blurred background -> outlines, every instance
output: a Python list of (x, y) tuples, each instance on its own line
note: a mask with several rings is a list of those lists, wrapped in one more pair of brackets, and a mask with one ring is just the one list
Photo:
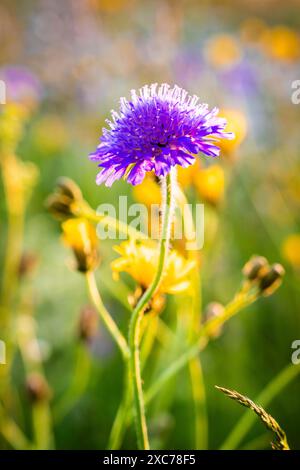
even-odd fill
[[(28, 162), (25, 178), (20, 164), (9, 170), (13, 180), (8, 205), (4, 196), (7, 172), (3, 169), (0, 191), (0, 269), (5, 300), (15, 318), (21, 318), (21, 330), (27, 332), (23, 317), (30, 311), (38, 341), (27, 344), (33, 362), (36, 354), (42, 355), (46, 375), (51, 391), (51, 404), (56, 449), (104, 449), (122, 391), (122, 364), (118, 353), (101, 325), (89, 343), (80, 339), (78, 323), (83, 309), (90, 308), (84, 280), (68, 266), (70, 254), (60, 241), (61, 229), (45, 208), (45, 201), (60, 176), (74, 178), (92, 208), (103, 202), (117, 203), (119, 194), (128, 194), (131, 200), (143, 201), (143, 194), (136, 193), (124, 182), (118, 182), (110, 189), (95, 186), (96, 167), (88, 159), (88, 154), (94, 150), (110, 110), (117, 107), (120, 95), (128, 97), (130, 90), (152, 82), (178, 84), (210, 105), (219, 107), (237, 138), (225, 144), (219, 160), (200, 157), (199, 175), (182, 174), (182, 182), (191, 200), (204, 202), (206, 219), (204, 248), (201, 253), (204, 306), (213, 301), (228, 303), (240, 285), (243, 265), (254, 254), (265, 255), (269, 261), (282, 263), (286, 271), (284, 282), (274, 296), (261, 300), (227, 324), (221, 336), (209, 344), (202, 357), (207, 403), (209, 436), (208, 448), (217, 449), (244, 412), (241, 408), (228, 400), (213, 388), (215, 384), (235, 389), (253, 398), (291, 361), (292, 342), (300, 337), (300, 217), (300, 177), (299, 140), (300, 106), (292, 103), (292, 82), (300, 78), (300, 21), (298, 0), (251, 0), (194, 1), (190, 0), (65, 0), (2, 0), (0, 7), (0, 78), (7, 86), (7, 105), (0, 105), (2, 114), (10, 103), (20, 103), (29, 110), (23, 122), (16, 151), (19, 161)], [(193, 448), (193, 413), (187, 371), (180, 373), (173, 384), (173, 397), (167, 404), (163, 394), (149, 410), (150, 431), (155, 448)], [(286, 431), (291, 447), (299, 449), (300, 381), (298, 376), (267, 408)], [(126, 328), (130, 314), (114, 293), (126, 300), (123, 290), (130, 289), (130, 283), (126, 278), (121, 289), (112, 279), (109, 264), (115, 256), (108, 243), (100, 247), (102, 262), (97, 278), (106, 303), (121, 326)], [(31, 435), (30, 402), (25, 384), (26, 373), (18, 352), (11, 371), (18, 405), (12, 414), (26, 435)], [(13, 224), (16, 188), (24, 178), (28, 187), (25, 218), (9, 237), (9, 223)], [(267, 449), (269, 440), (258, 421), (243, 444), (260, 437), (252, 447)], [(14, 283), (3, 276), (9, 249), (12, 263), (18, 262), (18, 276)], [(134, 432), (130, 429), (123, 444), (124, 448), (135, 448)], [(0, 435), (0, 449), (9, 448), (8, 440)], [(167, 319), (173, 314), (171, 301), (164, 315)]]

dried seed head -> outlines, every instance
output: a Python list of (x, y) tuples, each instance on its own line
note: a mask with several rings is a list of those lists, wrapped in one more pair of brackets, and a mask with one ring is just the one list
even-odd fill
[(215, 386), (215, 387), (233, 400), (242, 405), (252, 410), (261, 420), (268, 430), (274, 433), (276, 439), (270, 444), (274, 450), (289, 450), (289, 447), (285, 433), (276, 420), (260, 406), (255, 403), (247, 397), (234, 390), (231, 390), (223, 387)]
[(268, 262), (266, 258), (262, 256), (253, 256), (245, 265), (243, 269), (243, 273), (246, 278), (250, 281), (256, 281), (266, 274), (267, 271), (268, 273), (269, 266)]
[(260, 291), (264, 296), (268, 296), (274, 293), (281, 284), (282, 283), (282, 279), (285, 273), (285, 271), (282, 265), (278, 263), (276, 263), (271, 266), (266, 274), (260, 279), (259, 286)]
[(26, 380), (26, 389), (30, 400), (35, 403), (39, 402), (48, 401), (51, 399), (52, 393), (50, 388), (45, 378), (39, 373), (34, 372), (29, 375)]
[(97, 313), (93, 307), (89, 306), (86, 306), (81, 309), (80, 313), (78, 329), (79, 337), (84, 341), (88, 341), (95, 337), (96, 333), (98, 329), (98, 317)]

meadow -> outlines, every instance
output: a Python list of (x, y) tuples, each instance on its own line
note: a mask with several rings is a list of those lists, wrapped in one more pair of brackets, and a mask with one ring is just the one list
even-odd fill
[[(234, 449), (272, 449), (300, 449), (299, 433), (300, 341), (300, 179), (299, 140), (300, 108), (300, 30), (297, 1), (195, 1), (80, 0), (31, 2), (2, 1), (0, 7), (0, 79), (5, 100), (0, 99), (0, 319), (0, 415), (0, 449)], [(120, 96), (138, 105), (130, 91), (155, 83), (164, 100), (184, 99), (176, 87), (172, 99), (159, 84), (177, 85), (212, 109), (216, 106), (227, 123), (226, 129), (202, 108), (196, 108), (209, 128), (206, 137), (214, 133), (214, 124), (234, 135), (209, 144), (220, 147), (220, 156), (211, 156), (206, 142), (181, 138), (175, 166), (149, 166), (141, 182), (139, 173), (133, 176), (132, 163), (110, 187), (96, 184), (97, 164), (88, 157), (96, 149), (112, 109), (118, 111)], [(120, 152), (127, 153), (135, 132), (148, 138), (150, 114), (145, 115), (124, 138)], [(204, 206), (203, 236), (197, 249), (191, 249), (200, 215), (195, 212), (196, 204)], [(148, 210), (155, 205), (151, 219), (139, 218), (134, 203)], [(175, 225), (184, 224), (183, 237), (174, 238)], [(161, 157), (165, 143), (156, 144), (155, 137), (156, 155)], [(127, 203), (122, 212), (120, 197)], [(158, 234), (154, 241), (148, 229)], [(192, 210), (182, 210), (189, 202)]]

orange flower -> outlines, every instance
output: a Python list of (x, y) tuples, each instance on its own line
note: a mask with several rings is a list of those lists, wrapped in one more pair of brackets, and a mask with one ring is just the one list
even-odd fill
[(240, 61), (242, 56), (242, 52), (240, 47), (236, 39), (232, 36), (228, 34), (222, 34), (214, 37), (209, 40), (206, 45), (206, 55), (207, 59), (214, 67), (219, 68), (224, 68), (233, 66)]
[(178, 166), (177, 174), (177, 178), (180, 185), (184, 188), (186, 188), (192, 185), (194, 177), (196, 176), (200, 168), (200, 160), (197, 158), (194, 163), (194, 164), (189, 166), (185, 168)]
[(145, 178), (143, 182), (139, 185), (133, 187), (133, 195), (136, 201), (149, 207), (153, 204), (160, 205), (161, 201), (161, 193), (159, 185), (156, 181), (154, 174), (148, 173)]
[(217, 205), (223, 198), (224, 194), (224, 171), (220, 165), (215, 164), (203, 169), (198, 171), (194, 178), (194, 183), (197, 191), (199, 195), (203, 200), (208, 202), (213, 205)]
[(288, 61), (292, 61), (297, 60), (300, 56), (300, 38), (299, 34), (295, 31), (287, 27), (283, 26), (278, 26), (271, 29), (264, 35), (263, 41), (263, 45), (266, 52), (272, 57), (279, 60)]

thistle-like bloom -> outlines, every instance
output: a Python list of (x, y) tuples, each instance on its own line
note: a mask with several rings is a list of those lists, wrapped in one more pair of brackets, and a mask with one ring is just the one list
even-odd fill
[(90, 155), (91, 160), (98, 162), (98, 166), (102, 168), (97, 177), (97, 185), (105, 182), (106, 186), (111, 186), (113, 182), (125, 176), (128, 182), (134, 185), (141, 184), (147, 171), (154, 171), (157, 177), (165, 176), (170, 170), (172, 166), (179, 165), (185, 168), (194, 163), (196, 154), (200, 152), (208, 156), (218, 157), (220, 150), (216, 144), (221, 139), (234, 137), (231, 133), (225, 132), (226, 120), (217, 116), (218, 112), (217, 108), (209, 110), (208, 105), (199, 103), (198, 97), (189, 95), (186, 91), (177, 86), (171, 87), (167, 84), (159, 85), (146, 85), (137, 92), (132, 89), (130, 102), (121, 97), (119, 113), (112, 111), (112, 121), (107, 120), (110, 129), (104, 128), (100, 143), (95, 152)]

